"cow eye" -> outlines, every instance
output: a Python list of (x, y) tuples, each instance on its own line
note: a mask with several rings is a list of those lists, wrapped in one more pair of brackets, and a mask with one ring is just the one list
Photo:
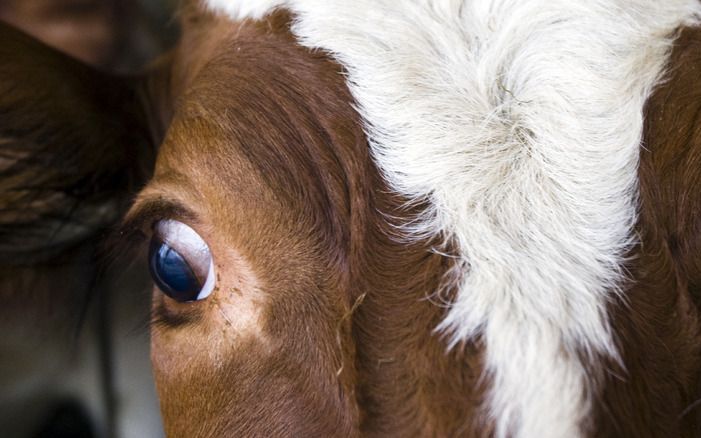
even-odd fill
[(175, 300), (181, 302), (188, 302), (202, 300), (208, 297), (214, 289), (215, 283), (214, 265), (208, 245), (192, 228), (181, 222), (174, 220), (161, 220), (154, 225), (154, 231), (149, 250), (149, 267), (152, 278), (157, 287), (164, 293)]

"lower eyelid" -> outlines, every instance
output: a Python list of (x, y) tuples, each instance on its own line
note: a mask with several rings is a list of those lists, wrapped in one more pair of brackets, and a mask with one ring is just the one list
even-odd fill
[(202, 309), (196, 306), (190, 306), (191, 303), (180, 303), (168, 297), (159, 291), (155, 290), (156, 296), (151, 311), (151, 324), (167, 328), (177, 328), (197, 323), (202, 317)]

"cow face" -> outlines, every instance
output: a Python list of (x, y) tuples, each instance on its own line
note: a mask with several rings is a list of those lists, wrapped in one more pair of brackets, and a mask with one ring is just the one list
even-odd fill
[[(351, 436), (361, 434), (490, 436), (501, 413), (490, 411), (488, 388), (497, 387), (485, 365), (485, 345), (493, 340), (476, 338), (452, 348), (434, 330), (446, 317), (446, 309), (433, 294), (456, 267), (449, 242), (436, 252), (431, 238), (400, 239), (392, 218), (411, 219), (424, 209), (391, 192), (378, 173), (340, 67), (322, 54), (302, 49), (288, 31), (290, 17), (278, 12), (258, 22), (236, 22), (184, 8), (182, 42), (147, 74), (128, 80), (109, 77), (90, 70), (7, 29), (1, 31), (11, 50), (1, 50), (0, 79), (17, 87), (0, 96), (0, 113), (12, 116), (0, 126), (0, 135), (11, 140), (4, 177), (2, 231), (6, 235), (31, 226), (38, 238), (0, 247), (0, 256), (31, 261), (54, 256), (78, 241), (95, 239), (99, 230), (124, 214), (120, 235), (138, 240), (153, 277), (152, 358), (166, 429), (170, 436)], [(693, 253), (697, 220), (677, 220), (666, 212), (698, 211), (698, 198), (688, 194), (700, 173), (676, 160), (674, 151), (685, 150), (683, 163), (695, 163), (699, 149), (696, 112), (674, 86), (692, 87), (699, 79), (676, 68), (670, 81), (650, 99), (644, 136), (652, 148), (640, 157), (641, 216), (637, 226), (642, 244), (631, 248), (630, 283), (623, 285), (627, 301), (607, 303), (613, 341), (621, 355), (616, 362), (590, 351), (551, 351), (554, 357), (576, 363), (592, 385), (586, 395), (591, 414), (571, 427), (597, 435), (636, 436), (653, 429), (658, 435), (692, 433), (698, 421), (685, 408), (694, 401), (698, 352), (697, 317), (698, 262)], [(699, 65), (697, 33), (685, 34), (672, 62)], [(682, 118), (666, 110), (682, 103), (685, 115), (678, 139), (663, 139), (664, 123), (677, 124)], [(659, 212), (658, 203), (679, 201), (690, 202), (689, 208)], [(52, 213), (67, 225), (50, 237)], [(685, 233), (682, 242), (668, 247), (677, 231)], [(448, 288), (442, 297), (451, 303), (456, 292)], [(127, 212), (126, 200), (138, 190)], [(641, 356), (655, 365), (640, 366)], [(665, 168), (680, 178), (663, 176)], [(78, 209), (66, 207), (77, 199)]]
[[(18, 116), (1, 126), (3, 136), (11, 135), (17, 151), (39, 161), (15, 161), (24, 165), (22, 178), (6, 178), (4, 195), (31, 181), (43, 192), (40, 201), (1, 219), (6, 236), (25, 226), (44, 231), (34, 247), (25, 239), (3, 248), (7, 259), (22, 256), (30, 263), (57, 255), (77, 241), (98, 240), (104, 228), (124, 214), (117, 241), (139, 241), (144, 266), (150, 265), (153, 276), (152, 358), (166, 429), (171, 436), (304, 435), (357, 435), (360, 422), (359, 396), (382, 413), (366, 416), (365, 424), (379, 430), (467, 430), (473, 422), (463, 414), (475, 408), (475, 401), (448, 390), (459, 386), (461, 394), (478, 393), (479, 355), (459, 351), (446, 355), (443, 342), (432, 332), (444, 310), (427, 298), (451, 264), (430, 250), (430, 241), (401, 242), (388, 218), (413, 212), (400, 197), (389, 193), (371, 161), (365, 137), (338, 66), (322, 54), (313, 54), (297, 45), (289, 32), (288, 16), (279, 13), (262, 22), (232, 26), (230, 21), (186, 9), (183, 13), (183, 37), (176, 50), (162, 58), (144, 75), (126, 80), (105, 76), (38, 44), (11, 29), (2, 29), (11, 43), (3, 53), (3, 81), (26, 93), (0, 102), (3, 112)], [(66, 232), (51, 237), (52, 227), (43, 225), (44, 211), (61, 215)], [(418, 418), (407, 405), (443, 406)], [(56, 127), (56, 137), (36, 137), (34, 126)], [(48, 97), (65, 106), (31, 106)], [(81, 209), (71, 211), (68, 200), (79, 200)], [(407, 321), (416, 321), (417, 332), (406, 330)], [(73, 185), (86, 186), (93, 190), (73, 192)], [(381, 293), (367, 298), (368, 289)], [(435, 374), (436, 363), (446, 372)], [(357, 344), (370, 347), (357, 352)], [(398, 380), (414, 382), (396, 386)], [(353, 327), (362, 320), (362, 331)]]
[[(23, 236), (20, 242), (3, 241), (4, 257), (35, 261), (53, 257), (77, 242), (93, 238), (117, 219), (131, 194), (149, 179), (126, 216), (120, 235), (143, 241), (154, 278), (152, 337), (152, 356), (167, 432), (173, 436), (211, 436), (309, 434), (329, 436), (352, 434), (358, 418), (353, 386), (354, 352), (350, 340), (350, 308), (362, 293), (351, 285), (348, 263), (351, 225), (351, 208), (366, 210), (361, 193), (369, 166), (362, 133), (337, 67), (322, 57), (299, 56), (303, 49), (293, 46), (284, 16), (274, 17), (268, 24), (234, 28), (200, 14), (185, 29), (182, 44), (144, 76), (129, 81), (105, 76), (38, 44), (21, 34), (3, 27), (3, 84), (12, 84), (2, 103), (4, 136), (12, 140), (3, 201), (16, 211), (3, 217), (3, 235)], [(29, 226), (46, 233), (29, 242), (19, 231)], [(66, 224), (52, 237), (54, 215)], [(20, 209), (30, 197), (32, 209)], [(19, 87), (17, 78), (32, 82)]]
[(261, 26), (217, 27), (216, 20), (209, 23), (205, 39), (194, 41), (186, 38), (174, 61), (175, 86), (180, 89), (170, 126), (156, 161), (154, 175), (127, 215), (126, 229), (140, 229), (151, 243), (149, 260), (156, 285), (153, 304), (152, 359), (168, 433), (179, 436), (218, 436), (257, 433), (273, 436), (283, 434), (346, 435), (352, 433), (357, 415), (351, 382), (354, 357), (349, 339), (350, 321), (345, 317), (358, 293), (350, 287), (348, 267), (350, 222), (349, 211), (355, 189), (346, 189), (348, 166), (364, 166), (350, 149), (335, 157), (334, 144), (361, 146), (362, 137), (335, 66), (320, 58), (295, 65), (299, 50), (291, 45), (282, 24), (272, 20), (268, 29)]

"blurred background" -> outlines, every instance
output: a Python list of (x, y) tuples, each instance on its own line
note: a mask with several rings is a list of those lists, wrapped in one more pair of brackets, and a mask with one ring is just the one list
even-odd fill
[(179, 0), (0, 0), (0, 19), (69, 54), (88, 63), (113, 72), (132, 72), (138, 70), (160, 53), (173, 44), (177, 38), (177, 30), (174, 12)]
[[(150, 370), (148, 325), (151, 282), (141, 264), (130, 265), (118, 258), (96, 273), (92, 260), (100, 250), (87, 244), (37, 264), (0, 264), (0, 436), (9, 438), (86, 437), (163, 437), (155, 391)], [(178, 35), (175, 14), (177, 0), (0, 0), (0, 19), (69, 54), (105, 71), (123, 74), (137, 73), (175, 43)]]

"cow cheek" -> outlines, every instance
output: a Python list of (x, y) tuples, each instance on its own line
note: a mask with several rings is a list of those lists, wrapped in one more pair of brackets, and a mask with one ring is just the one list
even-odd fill
[(151, 326), (151, 359), (165, 426), (168, 436), (209, 436), (216, 431), (225, 432), (232, 420), (240, 417), (235, 410), (240, 403), (251, 401), (239, 390), (251, 385), (245, 382), (247, 376), (257, 374), (261, 363), (266, 363), (272, 353), (271, 346), (267, 336), (263, 333), (261, 316), (266, 306), (265, 298), (250, 276), (241, 274), (241, 267), (235, 272), (219, 268), (218, 284), (210, 297), (202, 301), (187, 303), (179, 303), (154, 290), (154, 320)]
[(233, 351), (233, 345), (225, 345), (224, 340), (203, 332), (201, 328), (180, 329), (176, 331), (162, 327), (154, 326), (152, 330), (152, 364), (161, 406), (165, 429), (168, 436), (214, 436), (225, 432), (229, 427), (228, 423), (237, 418), (236, 405), (243, 400), (236, 396), (237, 388), (247, 385), (240, 380), (244, 375), (242, 361), (257, 362), (264, 360), (265, 354), (260, 342), (254, 338), (239, 341), (240, 352)]

